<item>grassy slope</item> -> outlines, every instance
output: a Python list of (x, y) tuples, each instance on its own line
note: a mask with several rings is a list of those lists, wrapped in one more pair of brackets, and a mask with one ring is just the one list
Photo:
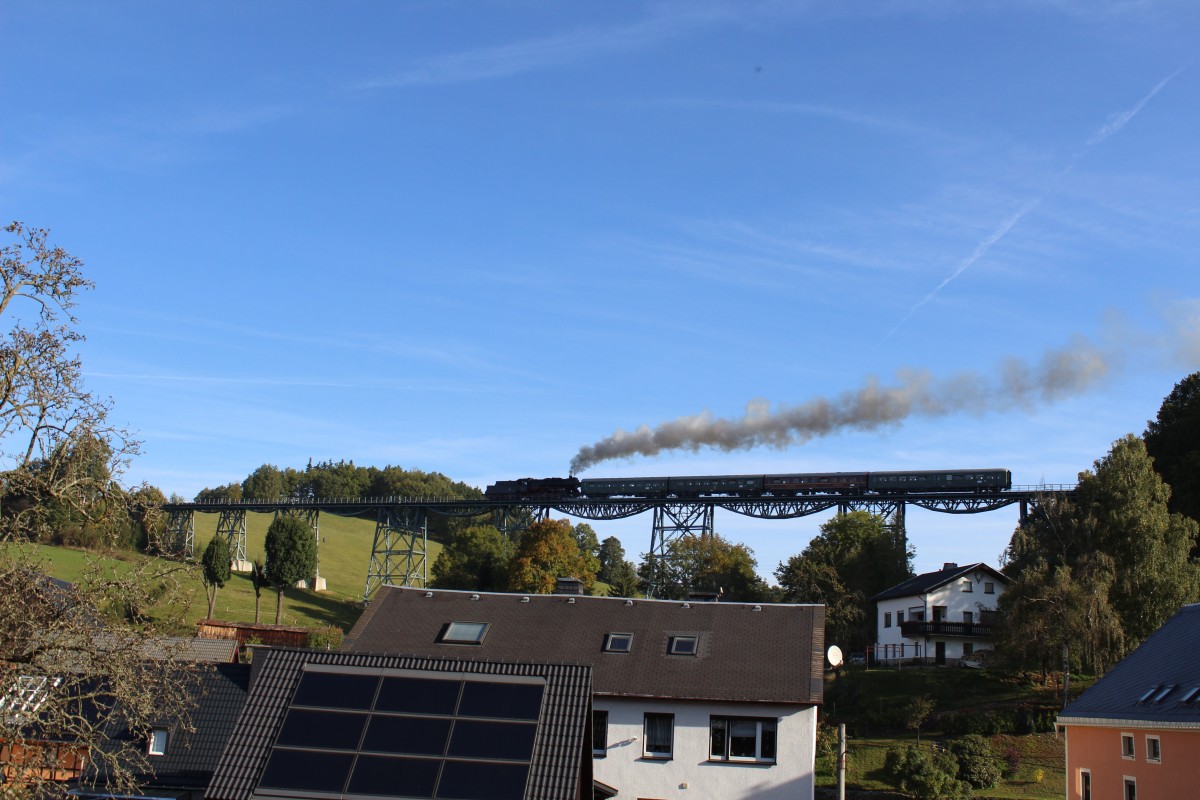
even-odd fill
[[(849, 787), (866, 790), (891, 790), (883, 774), (884, 758), (889, 747), (914, 742), (916, 733), (887, 734), (868, 723), (873, 711), (883, 715), (890, 709), (902, 708), (915, 697), (927, 696), (935, 702), (935, 717), (921, 729), (921, 740), (926, 743), (942, 739), (936, 720), (936, 714), (950, 712), (981, 713), (994, 709), (1011, 708), (1019, 704), (1056, 705), (1060, 689), (1036, 686), (1026, 682), (1003, 679), (995, 672), (944, 668), (916, 668), (908, 669), (846, 669), (839, 676), (826, 675), (826, 711), (846, 720), (849, 731), (847, 778)], [(994, 752), (998, 758), (1013, 750), (1021, 763), (1015, 774), (991, 789), (979, 791), (976, 796), (1009, 800), (1039, 800), (1064, 796), (1064, 741), (1050, 733), (1021, 736), (989, 736)], [(831, 773), (819, 777), (818, 785), (831, 786), (837, 782)], [(1084, 682), (1072, 681), (1073, 695), (1084, 688)]]
[[(345, 518), (325, 513), (320, 519), (319, 571), (327, 583), (327, 590), (320, 593), (293, 589), (285, 591), (281, 623), (308, 627), (332, 625), (348, 630), (358, 617), (373, 546), (375, 523), (369, 519)], [(247, 575), (234, 574), (229, 583), (219, 590), (213, 616), (226, 621), (253, 621), (255, 601), (252, 585)], [(76, 580), (85, 570), (87, 559), (99, 556), (65, 548), (43, 547), (40, 552), (49, 561), (48, 570), (53, 576), (71, 581)], [(251, 560), (263, 560), (265, 534), (273, 515), (248, 513), (246, 555)], [(183, 616), (190, 627), (207, 615), (207, 601), (197, 567), (194, 578), (188, 582), (191, 590), (189, 602)], [(195, 551), (198, 557), (215, 533), (218, 515), (197, 513), (195, 517)], [(274, 591), (264, 590), (261, 599), (260, 622), (274, 623), (276, 597)], [(443, 548), (440, 543), (429, 541), (427, 548), (427, 571)], [(139, 556), (122, 555), (111, 559), (118, 568), (121, 560), (131, 561)]]

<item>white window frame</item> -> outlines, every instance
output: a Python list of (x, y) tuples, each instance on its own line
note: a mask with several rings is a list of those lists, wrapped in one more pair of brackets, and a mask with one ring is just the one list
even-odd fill
[[(643, 731), (643, 757), (647, 759), (660, 760), (671, 760), (673, 756), (674, 713), (645, 712), (644, 716)], [(650, 724), (652, 719), (667, 721), (667, 738), (666, 749), (651, 750)]]
[(1161, 743), (1159, 735), (1151, 735), (1147, 734), (1145, 738), (1146, 761), (1149, 763), (1161, 763)]
[(168, 728), (158, 727), (153, 727), (150, 733), (147, 750), (149, 756), (161, 756), (166, 754), (170, 736)]
[[(773, 764), (777, 762), (778, 744), (778, 720), (773, 718), (742, 717), (715, 715), (710, 717), (710, 735), (708, 760), (718, 762), (753, 763), (762, 763)], [(733, 737), (731, 731), (735, 723), (745, 724), (753, 724), (755, 728), (754, 739), (754, 756), (733, 756), (730, 751)], [(764, 756), (764, 731), (769, 731), (774, 734), (774, 752)], [(723, 730), (723, 741), (719, 753), (714, 753), (715, 747), (714, 735), (717, 730)]]
[[(1132, 776), (1123, 776), (1123, 791), (1121, 796), (1122, 800), (1136, 800), (1137, 790), (1137, 786), (1136, 777)], [(1131, 787), (1133, 790), (1132, 794), (1130, 791)]]
[(1121, 733), (1121, 757), (1125, 760), (1136, 760), (1136, 755), (1135, 736), (1131, 733)]
[(1078, 772), (1079, 774), (1079, 782), (1078, 789), (1081, 800), (1093, 800), (1092, 795), (1091, 769), (1080, 768)]

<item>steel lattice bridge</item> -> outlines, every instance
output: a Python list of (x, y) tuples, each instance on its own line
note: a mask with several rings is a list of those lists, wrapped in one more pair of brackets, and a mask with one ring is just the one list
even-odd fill
[[(1021, 521), (1045, 497), (1074, 494), (1074, 486), (1044, 484), (984, 492), (944, 491), (913, 491), (811, 494), (792, 497), (757, 497), (713, 496), (690, 498), (566, 498), (545, 502), (480, 499), (452, 499), (395, 497), (253, 500), (166, 504), (162, 507), (168, 516), (167, 548), (175, 557), (194, 559), (194, 514), (219, 514), (215, 535), (227, 537), (235, 571), (249, 571), (246, 553), (246, 513), (296, 514), (308, 523), (319, 545), (321, 513), (376, 520), (376, 527), (364, 592), (364, 602), (383, 584), (425, 587), (428, 573), (426, 560), (428, 520), (432, 514), (462, 518), (485, 517), (504, 534), (512, 536), (533, 522), (549, 518), (551, 512), (592, 521), (624, 519), (648, 512), (653, 516), (648, 560), (665, 559), (671, 542), (683, 535), (711, 536), (716, 508), (758, 519), (792, 519), (834, 510), (838, 513), (864, 511), (882, 516), (902, 546), (906, 546), (905, 509), (909, 505), (947, 514), (976, 514), (1019, 504)], [(311, 586), (323, 585), (318, 573)]]

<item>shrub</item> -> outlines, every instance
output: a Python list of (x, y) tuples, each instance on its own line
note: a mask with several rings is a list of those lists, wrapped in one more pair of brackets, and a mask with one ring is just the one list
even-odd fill
[(971, 734), (951, 742), (948, 748), (958, 760), (957, 778), (976, 789), (991, 788), (1000, 780), (1000, 770), (990, 745), (984, 737)]
[(344, 636), (343, 630), (335, 626), (327, 626), (310, 630), (308, 634), (307, 643), (308, 648), (319, 650), (339, 650), (342, 644)]
[(908, 745), (909, 746), (889, 748), (885, 758), (884, 771), (889, 781), (901, 791), (921, 800), (955, 800), (969, 797), (971, 793), (970, 786), (957, 778), (958, 763), (954, 754), (945, 751), (935, 752), (930, 748)]

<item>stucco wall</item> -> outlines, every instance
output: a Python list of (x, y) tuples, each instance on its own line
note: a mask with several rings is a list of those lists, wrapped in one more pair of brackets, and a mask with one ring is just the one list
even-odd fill
[[(606, 755), (594, 759), (594, 778), (619, 790), (621, 798), (654, 798), (664, 800), (738, 799), (775, 800), (811, 800), (814, 790), (813, 771), (817, 712), (815, 707), (631, 700), (596, 695), (593, 708), (609, 712)], [(776, 718), (778, 727), (777, 759), (774, 765), (709, 761), (710, 717), (714, 715)], [(674, 749), (670, 760), (649, 759), (643, 756), (643, 725), (645, 713), (674, 713)]]
[[(976, 652), (992, 648), (991, 641), (987, 639), (938, 636), (904, 638), (897, 620), (897, 612), (903, 612), (906, 620), (913, 620), (912, 611), (916, 607), (924, 610), (926, 621), (933, 622), (933, 606), (946, 606), (945, 622), (961, 623), (964, 619), (963, 611), (973, 612), (975, 624), (981, 622), (981, 611), (995, 611), (1005, 586), (992, 574), (979, 569), (923, 596), (913, 596), (884, 600), (876, 603), (877, 631), (875, 654), (876, 660), (885, 661), (920, 657), (933, 659), (937, 641), (945, 642), (947, 660), (957, 660), (963, 656), (962, 644), (970, 641)], [(891, 627), (884, 627), (885, 614), (891, 614)], [(987, 582), (993, 584), (994, 593), (989, 594), (985, 592)], [(962, 591), (967, 580), (971, 583), (972, 592)]]
[[(1067, 800), (1080, 800), (1080, 771), (1087, 770), (1091, 773), (1092, 800), (1124, 800), (1124, 779), (1128, 777), (1136, 780), (1137, 798), (1192, 798), (1200, 796), (1200, 745), (1200, 731), (1180, 730), (1162, 730), (1130, 727), (1114, 728), (1071, 725), (1066, 728), (1067, 774)], [(1157, 763), (1148, 761), (1146, 736), (1159, 737), (1161, 760)], [(1122, 757), (1122, 733), (1132, 735), (1134, 739), (1134, 755), (1131, 759)]]

